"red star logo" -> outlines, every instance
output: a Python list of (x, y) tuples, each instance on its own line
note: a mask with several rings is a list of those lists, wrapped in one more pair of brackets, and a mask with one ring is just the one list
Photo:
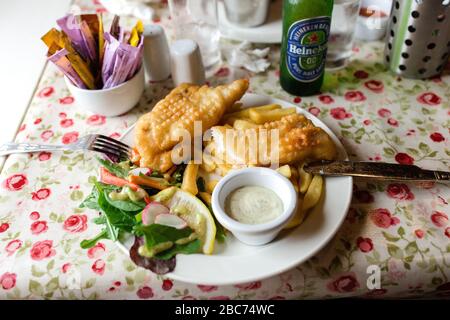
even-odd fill
[(309, 36), (309, 41), (310, 43), (314, 43), (318, 41), (318, 38), (317, 33), (314, 33)]

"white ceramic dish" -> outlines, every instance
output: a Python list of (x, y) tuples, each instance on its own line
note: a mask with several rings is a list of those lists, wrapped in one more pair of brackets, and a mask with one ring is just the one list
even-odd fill
[[(214, 189), (212, 196), (212, 209), (219, 223), (232, 233), (238, 239), (245, 244), (257, 246), (266, 244), (273, 240), (281, 230), (285, 224), (287, 224), (295, 212), (297, 201), (297, 194), (291, 182), (276, 171), (268, 168), (255, 167), (253, 168), (245, 168), (231, 172), (221, 179)], [(275, 219), (262, 224), (253, 224), (253, 225), (241, 223), (231, 218), (225, 211), (225, 201), (227, 196), (233, 191), (237, 189), (248, 185), (252, 185), (264, 187), (275, 192), (283, 204), (283, 213)]]
[(142, 66), (136, 75), (129, 80), (117, 86), (107, 89), (91, 90), (78, 88), (66, 77), (64, 77), (67, 86), (75, 100), (75, 103), (81, 108), (85, 109), (94, 113), (104, 115), (109, 117), (121, 115), (132, 109), (139, 101), (144, 90), (145, 81), (144, 76), (144, 67)]
[(225, 38), (242, 41), (247, 41), (257, 43), (281, 43), (282, 35), (282, 18), (281, 14), (282, 4), (282, 0), (277, 0), (270, 3), (269, 12), (265, 23), (255, 27), (241, 27), (234, 24), (229, 21), (226, 16), (224, 4), (222, 2), (218, 2), (218, 6), (219, 28), (222, 36)]
[[(217, 244), (213, 255), (194, 254), (188, 255), (178, 255), (176, 268), (173, 272), (166, 274), (169, 278), (190, 283), (209, 285), (226, 285), (249, 282), (269, 277), (288, 270), (302, 263), (314, 255), (331, 240), (344, 220), (351, 200), (352, 192), (352, 177), (327, 177), (325, 181), (325, 194), (323, 200), (299, 227), (286, 231), (282, 231), (275, 240), (266, 245), (256, 247), (243, 244), (232, 235), (228, 235), (224, 244)], [(294, 107), (291, 103), (270, 97), (253, 94), (246, 94), (241, 101), (244, 107), (249, 107), (274, 103), (279, 104), (283, 107)], [(317, 118), (302, 109), (297, 108), (298, 112), (304, 114), (317, 126), (321, 127), (331, 136), (337, 147), (340, 159), (346, 159), (347, 155), (343, 145), (329, 128)], [(134, 125), (123, 135), (121, 140), (129, 145), (133, 145)], [(133, 242), (131, 237), (122, 243), (116, 242), (126, 255)]]

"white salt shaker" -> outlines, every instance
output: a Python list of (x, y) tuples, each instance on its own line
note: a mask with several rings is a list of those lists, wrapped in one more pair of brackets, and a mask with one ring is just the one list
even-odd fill
[(170, 67), (170, 59), (169, 48), (164, 30), (160, 25), (145, 25), (143, 34), (144, 40), (144, 53), (143, 57), (146, 74), (148, 79), (152, 81), (161, 81), (166, 79), (169, 77), (171, 72)]
[(188, 83), (200, 85), (205, 84), (205, 73), (199, 46), (195, 41), (188, 39), (181, 39), (173, 42), (170, 48), (171, 70), (173, 82), (177, 86), (182, 83)]

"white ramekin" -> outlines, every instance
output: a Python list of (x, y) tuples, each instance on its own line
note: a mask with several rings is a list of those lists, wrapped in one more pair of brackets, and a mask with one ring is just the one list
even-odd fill
[[(231, 232), (238, 240), (249, 245), (263, 245), (273, 240), (279, 232), (295, 213), (297, 204), (297, 194), (291, 182), (286, 178), (274, 170), (267, 168), (255, 167), (232, 171), (219, 181), (214, 190), (212, 196), (212, 206), (213, 212), (219, 223)], [(275, 192), (282, 201), (284, 210), (282, 214), (272, 221), (260, 224), (245, 224), (232, 219), (225, 211), (225, 199), (231, 192), (240, 187), (254, 185), (267, 188)]]
[(79, 88), (72, 83), (67, 77), (64, 77), (67, 86), (72, 96), (74, 97), (76, 105), (91, 112), (111, 117), (123, 114), (132, 109), (139, 101), (143, 93), (145, 82), (143, 65), (140, 69), (131, 79), (117, 86), (111, 88), (105, 89), (92, 90)]

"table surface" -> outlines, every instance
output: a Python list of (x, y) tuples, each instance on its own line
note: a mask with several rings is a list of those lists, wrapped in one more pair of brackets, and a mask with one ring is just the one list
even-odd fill
[[(78, 208), (79, 203), (90, 191), (89, 177), (96, 177), (97, 164), (91, 153), (41, 153), (30, 155), (13, 155), (8, 158), (0, 177), (0, 298), (179, 299), (276, 299), (323, 298), (353, 296), (374, 297), (411, 297), (427, 295), (450, 295), (450, 225), (448, 221), (450, 196), (449, 185), (428, 183), (419, 184), (385, 183), (355, 179), (354, 194), (349, 213), (339, 232), (326, 247), (308, 261), (289, 271), (271, 278), (244, 284), (218, 287), (188, 284), (168, 279), (137, 267), (111, 241), (102, 241), (89, 251), (80, 249), (79, 242), (96, 234), (100, 229), (91, 221), (98, 213)], [(402, 79), (387, 72), (382, 64), (383, 45), (379, 42), (356, 45), (352, 60), (348, 67), (336, 73), (337, 85), (316, 97), (294, 97), (281, 90), (278, 81), (279, 46), (271, 46), (272, 65), (268, 72), (257, 75), (223, 66), (210, 81), (213, 86), (243, 76), (250, 76), (252, 92), (287, 100), (318, 116), (339, 136), (353, 160), (383, 161), (416, 164), (427, 168), (448, 170), (450, 161), (449, 133), (450, 121), (450, 77), (448, 67), (442, 77), (426, 81)], [(70, 95), (59, 72), (47, 65), (16, 140), (53, 143), (68, 143), (87, 133), (100, 133), (118, 137), (173, 87), (170, 82), (148, 85), (138, 107), (122, 117), (108, 118), (82, 111)], [(369, 265), (380, 266), (381, 288), (370, 290), (367, 285), (371, 271)], [(84, 11), (103, 10), (96, 2), (78, 0), (74, 3)], [(164, 5), (158, 6), (154, 23), (168, 24), (167, 11)], [(224, 42), (224, 46), (233, 46), (231, 42)]]
[[(8, 47), (0, 51), (0, 81), (2, 108), (0, 112), (0, 125), (1, 129), (0, 136), (0, 144), (13, 140), (28, 106), (46, 62), (43, 58), (46, 52), (46, 48), (39, 38), (54, 25), (56, 19), (62, 16), (68, 10), (71, 0), (43, 0), (37, 1), (18, 0), (14, 1), (0, 1), (0, 37)], [(4, 159), (0, 157), (0, 170)]]

